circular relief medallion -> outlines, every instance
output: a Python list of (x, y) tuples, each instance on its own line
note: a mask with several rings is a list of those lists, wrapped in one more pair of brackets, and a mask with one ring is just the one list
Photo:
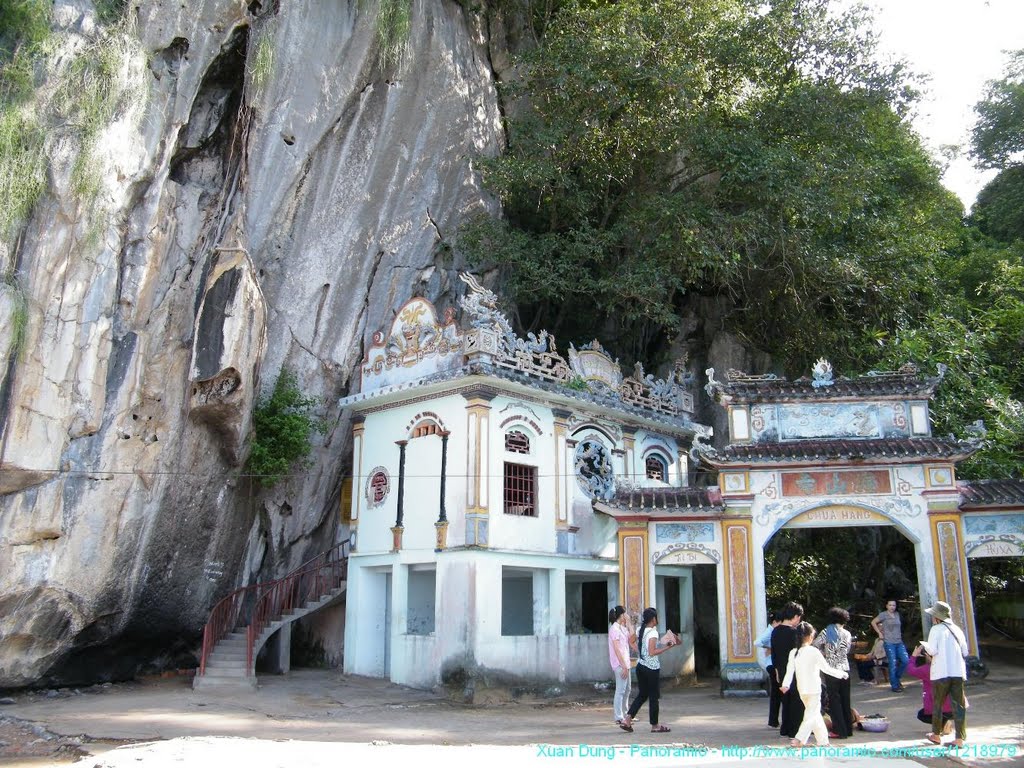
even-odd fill
[(608, 500), (614, 495), (615, 487), (615, 482), (610, 453), (604, 445), (595, 439), (584, 439), (576, 446), (575, 455), (575, 469), (579, 485), (590, 497)]
[(372, 470), (366, 482), (365, 495), (370, 508), (380, 506), (385, 501), (390, 489), (390, 478), (388, 472), (384, 467), (379, 466)]

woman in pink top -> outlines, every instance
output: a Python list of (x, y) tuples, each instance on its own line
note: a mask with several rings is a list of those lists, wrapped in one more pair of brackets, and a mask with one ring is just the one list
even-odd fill
[[(932, 682), (930, 678), (930, 659), (919, 643), (911, 654), (912, 659), (905, 672), (921, 680), (922, 684), (922, 707), (917, 714), (917, 719), (924, 723), (931, 724), (934, 704), (932, 689)], [(943, 704), (942, 719), (944, 733), (948, 731), (947, 725), (952, 722), (952, 703), (948, 694)]]
[(628, 708), (630, 689), (630, 645), (636, 642), (630, 619), (622, 605), (613, 607), (609, 614), (610, 625), (608, 635), (609, 657), (615, 683), (615, 692), (613, 702), (615, 724), (621, 724)]

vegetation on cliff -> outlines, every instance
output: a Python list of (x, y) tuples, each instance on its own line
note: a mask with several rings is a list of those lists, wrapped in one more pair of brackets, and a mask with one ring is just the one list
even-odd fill
[(52, 3), (45, 0), (0, 0), (0, 197), (7, 203), (0, 210), (0, 239), (10, 239), (45, 189), (49, 149), (70, 137), (75, 148), (71, 178), (74, 191), (87, 208), (93, 208), (101, 188), (102, 162), (97, 155), (97, 144), (101, 133), (123, 107), (139, 116), (146, 102), (146, 89), (141, 49), (124, 14), (125, 2), (110, 0), (95, 3), (96, 20), (101, 22), (93, 37), (78, 45), (63, 47), (51, 28)]
[(247, 473), (265, 488), (270, 488), (286, 476), (293, 467), (303, 462), (312, 450), (311, 438), (314, 432), (325, 433), (326, 427), (323, 421), (314, 416), (313, 411), (319, 401), (301, 394), (295, 374), (285, 368), (280, 374), (270, 396), (258, 404), (253, 417), (253, 441), (246, 467)]

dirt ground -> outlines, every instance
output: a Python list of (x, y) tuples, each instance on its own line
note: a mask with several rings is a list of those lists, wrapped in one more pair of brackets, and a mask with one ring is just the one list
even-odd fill
[(236, 765), (244, 755), (250, 767), (292, 765), (309, 768), (336, 763), (342, 746), (346, 758), (390, 763), (410, 753), (422, 757), (439, 748), (446, 766), (479, 765), (485, 753), (501, 764), (579, 763), (622, 758), (638, 765), (714, 765), (719, 768), (761, 757), (765, 766), (824, 764), (870, 765), (878, 758), (889, 768), (901, 765), (1024, 767), (1024, 664), (992, 663), (988, 678), (969, 685), (968, 752), (956, 754), (932, 749), (922, 738), (928, 728), (916, 720), (921, 690), (917, 680), (905, 680), (906, 692), (898, 694), (883, 687), (853, 685), (853, 705), (864, 714), (885, 714), (892, 724), (883, 734), (856, 733), (849, 741), (836, 741), (834, 753), (787, 753), (787, 741), (766, 726), (766, 699), (721, 698), (716, 681), (665, 690), (660, 721), (673, 729), (670, 734), (652, 734), (645, 725), (646, 707), (633, 734), (626, 734), (613, 724), (609, 690), (599, 686), (553, 688), (546, 695), (512, 697), (508, 691), (495, 694), (487, 705), (468, 706), (450, 701), (439, 693), (409, 689), (379, 680), (349, 676), (328, 670), (296, 670), (285, 676), (261, 676), (259, 690), (217, 694), (192, 692), (188, 678), (178, 677), (76, 689), (7, 693), (13, 702), (0, 707), (0, 763), (7, 765), (67, 765), (78, 761), (83, 768), (116, 768), (123, 765), (204, 765), (225, 759)]

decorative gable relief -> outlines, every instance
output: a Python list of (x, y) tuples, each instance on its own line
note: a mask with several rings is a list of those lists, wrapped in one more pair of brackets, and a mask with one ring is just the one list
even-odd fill
[(446, 310), (443, 321), (439, 321), (435, 307), (425, 297), (410, 299), (398, 312), (387, 335), (379, 331), (374, 334), (373, 341), (362, 367), (361, 391), (365, 393), (391, 385), (458, 367), (462, 362), (463, 338), (456, 326), (453, 309)]

